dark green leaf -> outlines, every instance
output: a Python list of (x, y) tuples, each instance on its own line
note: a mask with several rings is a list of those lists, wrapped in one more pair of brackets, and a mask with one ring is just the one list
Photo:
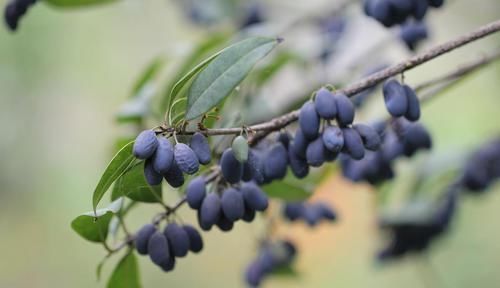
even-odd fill
[(301, 201), (305, 200), (311, 196), (313, 191), (313, 187), (300, 182), (301, 181), (294, 181), (290, 173), (288, 173), (287, 177), (281, 181), (275, 181), (262, 187), (266, 194), (270, 197), (292, 202), (297, 201)]
[(85, 213), (77, 217), (71, 222), (71, 226), (74, 231), (84, 238), (90, 241), (95, 242), (103, 242), (107, 239), (109, 224), (112, 216), (120, 210), (124, 198), (120, 198), (110, 204), (107, 208), (99, 209), (95, 212), (93, 211)]
[(299, 274), (291, 265), (287, 265), (285, 266), (281, 266), (277, 268), (272, 270), (271, 275), (275, 276), (284, 277), (298, 277), (299, 275)]
[(107, 288), (137, 288), (141, 287), (139, 279), (139, 273), (137, 261), (136, 257), (132, 250), (129, 250), (127, 254), (123, 257), (117, 265), (110, 278), (107, 284)]
[(125, 196), (135, 201), (145, 202), (149, 203), (160, 202), (162, 201), (162, 185), (150, 186), (146, 181), (144, 174), (144, 161), (132, 168), (120, 177), (115, 183), (113, 191), (114, 197), (121, 195)]
[(186, 120), (191, 120), (202, 115), (214, 107), (232, 92), (232, 91), (246, 76), (257, 62), (266, 55), (278, 44), (278, 40), (274, 38), (260, 37), (253, 37), (237, 43), (221, 51), (219, 55), (208, 64), (195, 78), (189, 89), (187, 107), (185, 116)]
[(84, 6), (89, 5), (102, 4), (114, 2), (119, 1), (117, 0), (43, 0), (46, 2), (52, 5), (60, 7), (67, 7), (67, 8)]
[(131, 142), (126, 145), (116, 154), (108, 165), (94, 191), (92, 200), (93, 204), (94, 212), (98, 204), (111, 185), (124, 173), (125, 173), (133, 163), (135, 159), (134, 155), (132, 154), (133, 146), (133, 142)]

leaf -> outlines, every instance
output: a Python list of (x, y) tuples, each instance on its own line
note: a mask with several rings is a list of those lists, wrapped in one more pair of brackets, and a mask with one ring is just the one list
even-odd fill
[(272, 270), (271, 274), (272, 276), (287, 277), (294, 277), (294, 278), (299, 276), (299, 273), (290, 265), (285, 265), (276, 268)]
[(122, 258), (115, 268), (107, 284), (107, 288), (136, 288), (141, 287), (139, 280), (139, 273), (137, 261), (136, 257), (132, 250), (129, 250), (127, 254)]
[(164, 64), (164, 62), (163, 58), (159, 57), (158, 57), (153, 60), (141, 74), (134, 84), (133, 89), (131, 95), (131, 97), (136, 97), (139, 92), (147, 83), (152, 81), (154, 77), (156, 77), (161, 70)]
[(123, 147), (113, 158), (108, 165), (94, 191), (92, 199), (94, 212), (98, 204), (106, 192), (109, 188), (121, 175), (127, 171), (132, 164), (134, 162), (135, 158), (132, 152), (134, 142), (130, 142)]
[[(165, 94), (159, 106), (168, 108), (168, 114), (172, 113), (171, 109), (172, 104), (192, 77), (211, 60), (219, 54), (212, 55), (206, 59), (209, 52), (210, 53), (229, 37), (224, 34), (214, 34), (207, 38), (207, 40), (200, 43), (193, 51), (183, 62), (182, 66), (177, 70), (176, 75), (183, 75), (168, 84)], [(196, 63), (201, 63), (197, 65)]]
[(90, 5), (101, 4), (109, 3), (113, 2), (117, 2), (119, 0), (43, 0), (46, 2), (50, 4), (55, 6), (68, 8), (84, 6)]
[(77, 217), (71, 222), (71, 226), (74, 231), (87, 240), (98, 243), (103, 242), (107, 239), (109, 224), (113, 215), (117, 213), (120, 209), (123, 202), (123, 198), (119, 198), (111, 203), (107, 208), (99, 209), (96, 211), (91, 211), (83, 214)]
[(113, 197), (117, 197), (118, 195), (122, 195), (127, 197), (135, 201), (145, 202), (149, 203), (162, 202), (162, 185), (150, 186), (147, 182), (144, 176), (144, 162), (139, 163), (141, 164), (135, 166), (128, 171), (119, 178), (115, 183), (113, 191)]
[(221, 51), (219, 55), (208, 64), (206, 68), (197, 75), (189, 89), (188, 96), (188, 100), (185, 117), (187, 121), (200, 116), (214, 107), (226, 97), (230, 94), (233, 89), (242, 81), (258, 61), (265, 56), (278, 44), (278, 40), (274, 38), (260, 37), (252, 37), (237, 43)]
[(270, 197), (279, 199), (291, 202), (301, 201), (305, 200), (310, 197), (313, 193), (312, 187), (308, 187), (301, 182), (293, 181), (293, 177), (289, 172), (287, 177), (281, 181), (275, 181), (262, 187), (266, 194)]

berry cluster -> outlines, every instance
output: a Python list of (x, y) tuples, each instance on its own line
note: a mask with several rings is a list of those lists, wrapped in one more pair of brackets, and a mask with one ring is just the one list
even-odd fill
[(404, 117), (410, 121), (415, 121), (419, 120), (420, 116), (420, 105), (419, 100), (415, 92), (412, 88), (407, 85), (401, 85), (398, 81), (394, 79), (390, 79), (385, 82), (383, 86), (383, 92), (385, 104), (387, 110), (392, 117)]
[(406, 45), (410, 50), (414, 51), (417, 47), (420, 42), (428, 38), (428, 30), (427, 25), (423, 22), (407, 22), (401, 26), (399, 33), (399, 37)]
[(272, 242), (268, 241), (261, 245), (258, 257), (246, 268), (245, 279), (247, 284), (251, 287), (256, 287), (260, 285), (264, 277), (277, 269), (291, 265), (297, 252), (294, 244), (287, 240), (280, 240)]
[(450, 189), (443, 200), (431, 216), (425, 221), (418, 222), (406, 221), (395, 223), (381, 223), (381, 228), (391, 230), (392, 238), (387, 247), (380, 251), (378, 256), (379, 260), (386, 260), (398, 258), (410, 252), (419, 252), (424, 250), (430, 245), (432, 240), (443, 234), (447, 229), (456, 210), (457, 200), (458, 194), (456, 189)]
[(221, 190), (219, 195), (217, 191), (212, 192), (207, 195), (206, 183), (203, 177), (200, 176), (193, 179), (189, 184), (186, 190), (186, 199), (189, 206), (198, 211), (198, 220), (200, 227), (204, 230), (209, 232), (214, 224), (222, 231), (230, 231), (233, 227), (234, 223), (240, 219), (246, 222), (251, 222), (255, 217), (256, 211), (263, 211), (267, 209), (268, 205), (268, 199), (266, 194), (253, 182), (246, 182), (239, 185), (235, 185)]
[(431, 149), (432, 145), (431, 136), (425, 127), (419, 123), (413, 123), (401, 118), (392, 120), (391, 125), (388, 126), (387, 122), (381, 122), (373, 125), (378, 132), (382, 139), (382, 143), (380, 149), (374, 152), (368, 152), (364, 158), (360, 160), (356, 160), (349, 157), (342, 156), (340, 159), (341, 166), (344, 176), (354, 182), (358, 182), (365, 181), (374, 185), (393, 178), (394, 174), (393, 166), (395, 161), (402, 156), (410, 157), (420, 150), (425, 149)]
[(135, 140), (133, 150), (133, 154), (139, 159), (145, 160), (144, 171), (145, 178), (149, 184), (153, 186), (161, 183), (163, 178), (174, 188), (181, 187), (184, 183), (184, 173), (191, 175), (196, 173), (199, 169), (199, 164), (206, 165), (211, 161), (211, 154), (209, 145), (205, 136), (200, 133), (195, 133), (191, 138), (189, 146), (183, 143), (176, 143), (174, 147), (166, 137), (158, 137), (154, 131), (150, 130), (145, 130), (139, 134)]
[[(341, 152), (346, 154), (355, 159), (362, 159), (365, 154), (365, 149), (370, 150), (377, 150), (380, 143), (380, 138), (376, 131), (367, 125), (359, 124), (351, 125), (354, 119), (355, 113), (355, 108), (353, 104), (347, 96), (341, 93), (332, 93), (327, 88), (322, 88), (316, 92), (314, 100), (306, 102), (301, 108), (299, 114), (299, 128), (296, 132), (293, 140), (290, 144), (289, 152), (290, 164), (292, 171), (296, 177), (301, 178), (305, 177), (308, 173), (308, 169), (307, 165), (314, 167), (320, 167), (323, 163), (334, 161)], [(339, 126), (331, 125), (330, 121), (335, 120)], [(322, 118), (325, 125), (321, 126)]]
[(159, 231), (155, 225), (151, 224), (146, 224), (137, 232), (134, 244), (138, 253), (142, 255), (149, 255), (152, 262), (166, 272), (173, 270), (176, 262), (176, 257), (184, 257), (191, 251), (198, 254), (203, 248), (203, 241), (198, 231), (193, 226), (187, 225), (179, 226), (176, 222), (168, 223), (163, 232)]
[(412, 18), (418, 20), (422, 20), (425, 16), (429, 7), (439, 8), (444, 4), (444, 0), (364, 0), (364, 10), (365, 14), (375, 19), (386, 27), (390, 27), (394, 25), (404, 23), (407, 19)]
[(291, 202), (285, 204), (283, 211), (284, 217), (290, 221), (304, 220), (310, 227), (316, 226), (321, 220), (334, 221), (337, 219), (337, 216), (333, 209), (324, 203), (320, 202), (313, 203), (295, 202)]
[(479, 193), (485, 190), (496, 180), (500, 177), (500, 138), (498, 138), (486, 144), (473, 154), (467, 162), (464, 171), (462, 179), (462, 185), (472, 193)]
[(37, 0), (12, 0), (6, 5), (4, 13), (5, 21), (9, 29), (13, 31), (17, 29), (19, 21), (21, 18), (27, 11)]

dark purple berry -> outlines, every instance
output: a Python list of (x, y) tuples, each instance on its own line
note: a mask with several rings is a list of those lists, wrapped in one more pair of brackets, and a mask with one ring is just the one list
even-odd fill
[(344, 94), (340, 93), (336, 93), (334, 96), (337, 107), (337, 123), (341, 126), (346, 126), (352, 124), (355, 114), (355, 109), (354, 105), (350, 99)]
[(158, 140), (154, 131), (150, 130), (145, 130), (140, 133), (135, 140), (133, 147), (133, 152), (134, 156), (140, 159), (146, 159), (151, 157), (155, 152), (158, 146)]
[(406, 96), (406, 92), (399, 82), (393, 79), (392, 79), (385, 82), (383, 86), (383, 92), (386, 108), (391, 116), (395, 117), (399, 117), (404, 116), (408, 109), (408, 100)]
[(148, 244), (149, 240), (154, 233), (156, 232), (156, 228), (154, 225), (150, 224), (145, 224), (137, 233), (137, 235), (134, 242), (135, 244), (136, 249), (139, 254), (144, 255), (148, 254)]
[(313, 140), (317, 138), (319, 131), (320, 124), (320, 120), (319, 116), (316, 111), (314, 103), (310, 101), (306, 101), (303, 105), (299, 113), (299, 122), (300, 128), (302, 132), (306, 139)]
[(190, 141), (190, 146), (196, 155), (200, 164), (204, 165), (208, 164), (211, 160), (211, 153), (209, 144), (207, 138), (202, 134), (198, 132), (196, 132), (192, 137)]
[(292, 149), (288, 149), (288, 161), (292, 172), (297, 178), (301, 179), (305, 177), (309, 174), (309, 166), (306, 160), (297, 155)]
[(242, 218), (244, 213), (245, 206), (243, 196), (241, 192), (233, 188), (229, 188), (224, 190), (221, 198), (221, 207), (224, 214), (226, 218), (233, 222), (238, 220)]
[(145, 161), (144, 168), (144, 175), (147, 183), (152, 186), (155, 186), (160, 184), (163, 178), (164, 177), (160, 174), (154, 169), (152, 161), (149, 159)]
[(175, 160), (177, 164), (181, 171), (190, 175), (196, 173), (199, 169), (199, 162), (197, 157), (193, 150), (187, 145), (183, 143), (177, 143), (174, 148)]
[(357, 131), (351, 128), (342, 128), (343, 135), (344, 139), (344, 143), (343, 152), (345, 152), (350, 155), (353, 159), (359, 160), (363, 158), (365, 153), (363, 142), (361, 137)]
[(219, 219), (221, 214), (221, 201), (219, 197), (216, 193), (209, 193), (205, 198), (199, 211), (200, 211), (199, 219), (202, 229), (207, 230), (206, 228), (210, 229)]
[(288, 161), (288, 157), (286, 149), (282, 143), (279, 142), (272, 145), (267, 152), (263, 160), (264, 173), (265, 177), (271, 179), (271, 180), (284, 178), (286, 176)]
[(236, 158), (233, 152), (232, 148), (227, 148), (223, 153), (221, 157), (220, 164), (222, 173), (226, 181), (232, 184), (238, 183), (241, 179), (243, 174), (243, 165)]
[(412, 122), (417, 121), (420, 119), (420, 103), (418, 98), (413, 89), (407, 85), (403, 86), (405, 90), (408, 103), (408, 109), (405, 115), (405, 118)]
[(324, 131), (322, 135), (322, 140), (325, 147), (329, 150), (336, 153), (340, 152), (344, 144), (344, 140), (343, 138), (342, 131), (339, 127), (335, 126), (328, 126)]
[(159, 231), (156, 231), (150, 238), (148, 242), (148, 253), (152, 262), (159, 266), (163, 263), (169, 261), (169, 258), (171, 258), (169, 250), (169, 244), (167, 239), (165, 235)]
[(166, 236), (171, 249), (172, 254), (176, 257), (182, 257), (186, 256), (189, 250), (190, 244), (189, 240), (189, 236), (185, 230), (176, 223), (171, 223), (166, 226), (164, 232), (165, 236)]
[(176, 188), (181, 187), (184, 183), (184, 177), (183, 173), (180, 169), (175, 161), (173, 161), (171, 168), (170, 168), (164, 176), (164, 177), (168, 184), (174, 188)]
[(369, 150), (374, 151), (378, 150), (381, 144), (381, 139), (379, 135), (375, 129), (370, 126), (363, 124), (357, 124), (353, 125), (353, 127), (357, 132), (361, 138), (363, 142), (364, 147)]
[(321, 89), (317, 91), (314, 102), (316, 110), (320, 117), (325, 118), (323, 119), (331, 120), (335, 118), (337, 114), (337, 108), (334, 96), (329, 90), (325, 88), (321, 88)]
[(189, 225), (183, 225), (182, 227), (186, 232), (189, 238), (189, 250), (195, 253), (199, 253), (203, 248), (203, 240), (200, 234), (193, 226)]
[(162, 137), (162, 138), (158, 139), (158, 146), (155, 152), (152, 157), (153, 165), (154, 169), (160, 174), (164, 174), (168, 172), (172, 165), (174, 158), (174, 151), (172, 145), (168, 139)]
[(188, 185), (186, 189), (186, 200), (189, 206), (193, 209), (199, 209), (201, 206), (206, 194), (206, 186), (205, 179), (201, 176), (200, 176), (191, 180)]
[(268, 199), (267, 195), (263, 192), (261, 188), (254, 183), (250, 182), (242, 184), (241, 188), (241, 192), (243, 196), (245, 203), (245, 207), (248, 207), (253, 210), (260, 211), (265, 211), (268, 206)]
[(322, 137), (318, 137), (318, 138), (310, 143), (307, 148), (306, 155), (307, 162), (310, 166), (315, 167), (320, 167), (325, 161), (325, 151), (326, 149), (323, 143)]

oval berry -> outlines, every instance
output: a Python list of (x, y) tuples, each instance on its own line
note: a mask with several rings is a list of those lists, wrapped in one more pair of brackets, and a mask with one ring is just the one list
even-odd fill
[(383, 92), (385, 104), (387, 110), (391, 116), (396, 117), (400, 117), (404, 115), (408, 109), (408, 101), (405, 90), (397, 80), (391, 79), (384, 83), (383, 88)]
[(240, 162), (243, 163), (247, 161), (248, 157), (249, 150), (249, 146), (246, 138), (240, 135), (236, 137), (235, 138), (232, 143), (232, 150), (236, 159)]
[(258, 183), (262, 183), (264, 180), (261, 169), (261, 162), (259, 156), (252, 150), (254, 149), (250, 149), (248, 155), (248, 159), (243, 165), (243, 169), (242, 180), (245, 181), (249, 181), (254, 180)]
[(340, 152), (344, 144), (344, 140), (343, 136), (342, 131), (339, 127), (335, 126), (328, 126), (324, 131), (322, 135), (322, 140), (325, 147), (329, 150), (336, 153)]
[(177, 143), (174, 148), (175, 160), (180, 170), (187, 174), (193, 174), (197, 172), (199, 168), (199, 162), (197, 157), (193, 150), (187, 145), (183, 143)]
[(167, 239), (171, 249), (172, 254), (177, 257), (183, 257), (187, 255), (190, 246), (189, 237), (186, 231), (177, 224), (175, 223), (170, 223), (165, 227), (164, 233)]
[(223, 153), (221, 157), (220, 164), (221, 170), (225, 180), (229, 183), (233, 184), (237, 183), (241, 180), (243, 173), (243, 166), (236, 158), (232, 149), (233, 148), (227, 148)]
[(363, 142), (364, 147), (369, 150), (374, 151), (378, 150), (381, 144), (381, 139), (379, 135), (375, 129), (370, 126), (363, 124), (357, 124), (353, 125), (353, 127), (358, 133), (360, 136)]
[(337, 114), (337, 108), (334, 96), (329, 90), (325, 88), (321, 88), (321, 89), (317, 91), (314, 102), (316, 110), (319, 116), (325, 119), (331, 120), (335, 118)]
[(200, 211), (199, 219), (202, 229), (207, 230), (206, 228), (210, 229), (214, 224), (218, 221), (221, 214), (221, 204), (219, 196), (215, 193), (209, 193), (205, 198), (199, 211)]
[(245, 206), (253, 210), (260, 211), (264, 211), (267, 209), (269, 202), (267, 195), (263, 192), (261, 188), (254, 183), (250, 182), (242, 184), (241, 188), (241, 192), (244, 198)]
[(211, 153), (209, 144), (207, 139), (202, 133), (198, 132), (196, 132), (192, 137), (190, 141), (190, 146), (193, 151), (196, 155), (200, 164), (204, 165), (208, 164), (211, 160)]
[(206, 185), (205, 180), (202, 176), (198, 176), (190, 181), (186, 189), (186, 200), (189, 206), (193, 209), (198, 209), (200, 208), (204, 198), (205, 198), (206, 192)]
[(325, 161), (325, 151), (326, 149), (323, 143), (322, 137), (318, 137), (318, 138), (309, 144), (307, 148), (306, 155), (307, 162), (310, 166), (315, 167), (320, 167)]
[(244, 203), (243, 196), (241, 192), (233, 188), (229, 188), (224, 190), (221, 198), (221, 207), (225, 217), (231, 221), (236, 221), (242, 218), (244, 213)]
[(306, 138), (302, 132), (301, 128), (297, 129), (293, 140), (291, 144), (289, 149), (293, 150), (294, 153), (298, 156), (304, 159), (306, 158), (306, 152), (309, 142)]
[(184, 177), (183, 173), (180, 169), (175, 161), (174, 160), (171, 167), (164, 176), (164, 177), (168, 184), (174, 188), (176, 188), (181, 187), (184, 183)]
[(310, 101), (304, 103), (299, 112), (299, 119), (298, 119), (301, 130), (306, 139), (313, 140), (317, 138), (319, 131), (320, 124), (320, 120), (319, 116), (316, 111), (314, 103)]
[(344, 94), (340, 93), (336, 93), (334, 96), (337, 107), (337, 121), (340, 126), (346, 126), (352, 124), (353, 121), (355, 116), (355, 109), (354, 105), (350, 99)]
[(420, 103), (418, 98), (413, 89), (407, 85), (403, 85), (405, 91), (408, 103), (408, 109), (406, 113), (405, 114), (405, 118), (409, 120), (410, 121), (419, 121), (421, 112), (420, 107)]
[(134, 156), (140, 159), (146, 159), (152, 156), (156, 150), (158, 146), (158, 141), (155, 132), (151, 130), (145, 130), (140, 133), (135, 140), (133, 147), (133, 152)]
[(157, 230), (150, 238), (148, 242), (148, 253), (152, 262), (159, 266), (163, 263), (169, 261), (170, 255), (168, 241), (164, 234)]
[(357, 131), (351, 128), (342, 128), (342, 130), (344, 138), (344, 151), (351, 156), (354, 160), (359, 160), (363, 158), (365, 153), (364, 148), (363, 142), (361, 138), (361, 137)]
[(182, 227), (186, 232), (189, 238), (189, 250), (195, 253), (199, 253), (203, 248), (203, 240), (200, 234), (193, 226), (189, 225), (183, 225)]
[(289, 151), (288, 149), (288, 158), (290, 167), (292, 172), (297, 178), (301, 179), (305, 177), (309, 174), (309, 166), (306, 160), (297, 155), (291, 148)]
[(154, 225), (150, 224), (145, 224), (137, 233), (137, 235), (134, 242), (136, 249), (139, 254), (144, 255), (148, 254), (148, 244), (149, 240), (154, 233), (156, 232), (156, 228)]
[(163, 176), (160, 174), (154, 169), (152, 161), (149, 159), (147, 159), (144, 164), (144, 175), (147, 183), (152, 186), (158, 185), (161, 183)]
[(277, 179), (281, 179), (286, 176), (288, 161), (288, 157), (286, 149), (283, 144), (278, 142), (272, 145), (270, 149), (268, 150), (264, 159), (263, 160), (264, 172), (264, 176), (272, 180)]
[(164, 174), (167, 173), (171, 166), (174, 159), (174, 152), (173, 147), (169, 140), (165, 138), (159, 138), (158, 141), (158, 146), (155, 152), (152, 157), (153, 165), (154, 169), (160, 174)]

